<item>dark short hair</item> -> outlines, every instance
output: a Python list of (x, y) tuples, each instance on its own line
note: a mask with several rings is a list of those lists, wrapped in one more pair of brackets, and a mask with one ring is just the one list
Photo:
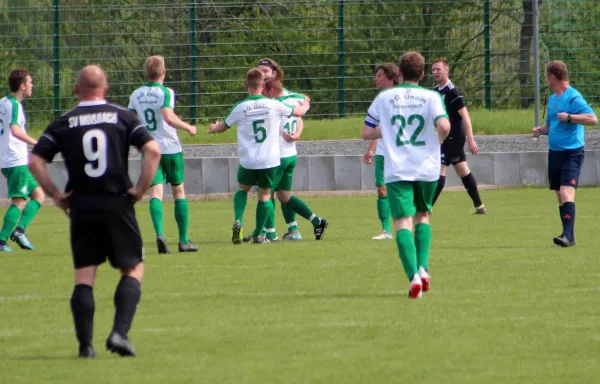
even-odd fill
[(31, 75), (30, 74), (28, 70), (24, 69), (16, 69), (18, 70), (13, 70), (10, 74), (8, 80), (9, 87), (11, 92), (15, 92), (19, 90), (21, 85), (26, 83), (26, 78)]
[(558, 60), (555, 60), (548, 63), (545, 70), (547, 75), (554, 75), (557, 80), (564, 81), (568, 81), (568, 72), (566, 64), (562, 61)]
[(423, 56), (417, 52), (412, 51), (406, 53), (400, 57), (399, 62), (399, 67), (403, 80), (414, 81), (420, 81), (424, 73), (425, 62)]
[(399, 72), (399, 68), (393, 64), (389, 63), (385, 63), (385, 64), (378, 65), (376, 68), (376, 73), (381, 70), (384, 74), (389, 80), (393, 81), (394, 85), (398, 85), (400, 76)]

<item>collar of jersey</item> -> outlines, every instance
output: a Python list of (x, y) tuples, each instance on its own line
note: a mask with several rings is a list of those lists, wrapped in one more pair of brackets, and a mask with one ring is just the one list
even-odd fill
[(245, 100), (253, 100), (262, 99), (266, 99), (268, 98), (262, 95), (251, 95), (244, 99)]
[(441, 87), (439, 85), (437, 86), (439, 90), (441, 90), (447, 87), (451, 84), (452, 84), (451, 80), (449, 80), (443, 85), (445, 86)]
[(7, 98), (10, 100), (13, 100), (19, 103), (19, 100), (11, 94), (8, 94)]
[(421, 86), (412, 84), (404, 83), (402, 83), (397, 85), (394, 87), (405, 88), (422, 88)]
[(159, 87), (163, 85), (157, 82), (148, 82), (144, 85), (146, 86), (153, 87)]
[(80, 106), (86, 107), (89, 106), (95, 106), (107, 104), (107, 101), (105, 100), (101, 100), (103, 101), (87, 101), (81, 102), (77, 105)]

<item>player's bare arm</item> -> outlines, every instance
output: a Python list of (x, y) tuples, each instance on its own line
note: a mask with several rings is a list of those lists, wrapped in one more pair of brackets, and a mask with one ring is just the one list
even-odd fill
[(12, 135), (18, 139), (26, 143), (32, 145), (36, 145), (37, 141), (27, 134), (19, 125), (14, 124), (10, 126), (11, 132)]
[(363, 161), (367, 164), (372, 164), (372, 159), (375, 152), (375, 150), (377, 146), (377, 140), (371, 140), (370, 142), (367, 150), (363, 156)]
[(548, 124), (546, 124), (540, 127), (535, 127), (532, 129), (532, 133), (534, 137), (538, 137), (542, 135), (547, 135), (549, 131), (549, 127)]
[(141, 150), (143, 157), (140, 174), (137, 184), (127, 192), (137, 201), (141, 200), (146, 191), (149, 189), (157, 169), (161, 155), (159, 146), (157, 142), (153, 140), (146, 142)]
[(368, 140), (376, 140), (381, 138), (382, 137), (381, 133), (381, 129), (379, 125), (375, 128), (365, 124), (363, 127), (362, 131), (362, 135), (363, 139)]
[(440, 143), (443, 143), (446, 138), (450, 132), (450, 122), (448, 118), (444, 117), (437, 119), (436, 124), (437, 131), (438, 137)]
[(294, 107), (292, 114), (293, 116), (297, 117), (301, 117), (305, 115), (308, 111), (310, 108), (310, 103), (308, 100), (304, 100), (304, 102), (299, 106)]
[(210, 124), (209, 130), (208, 132), (209, 134), (220, 133), (224, 132), (227, 130), (227, 126), (223, 123), (225, 122), (217, 121), (214, 123)]
[(479, 152), (477, 145), (474, 138), (470, 116), (468, 112), (466, 107), (462, 107), (458, 112), (462, 118), (467, 138), (467, 142), (469, 150), (472, 154), (478, 154)]
[(565, 112), (557, 113), (557, 117), (559, 121), (569, 123), (585, 125), (589, 126), (593, 126), (597, 125), (598, 121), (596, 115), (587, 113), (585, 114), (570, 114)]
[(41, 157), (31, 153), (28, 166), (31, 173), (36, 179), (47, 195), (52, 198), (56, 205), (67, 213), (69, 206), (68, 198), (70, 193), (66, 194), (60, 191), (56, 185), (52, 180), (46, 167), (46, 161)]
[(194, 136), (197, 131), (196, 127), (187, 123), (179, 118), (172, 108), (162, 108), (161, 113), (164, 121), (172, 127), (176, 129), (185, 131), (189, 133), (190, 135)]

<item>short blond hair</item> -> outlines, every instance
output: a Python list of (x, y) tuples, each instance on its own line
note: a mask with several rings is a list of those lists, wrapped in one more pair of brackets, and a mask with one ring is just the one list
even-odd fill
[(165, 68), (165, 64), (164, 57), (159, 55), (155, 55), (147, 58), (145, 64), (145, 70), (146, 76), (148, 80), (155, 80), (159, 79), (162, 74), (163, 69)]
[(255, 68), (253, 68), (248, 71), (246, 75), (246, 81), (248, 88), (253, 89), (258, 89), (263, 83), (264, 85), (264, 74), (259, 69)]

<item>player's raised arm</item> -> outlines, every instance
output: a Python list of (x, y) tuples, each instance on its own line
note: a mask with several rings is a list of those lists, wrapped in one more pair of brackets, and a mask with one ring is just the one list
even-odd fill
[(307, 113), (310, 108), (310, 102), (306, 98), (301, 105), (293, 107), (292, 116), (298, 117), (302, 117), (303, 116)]

